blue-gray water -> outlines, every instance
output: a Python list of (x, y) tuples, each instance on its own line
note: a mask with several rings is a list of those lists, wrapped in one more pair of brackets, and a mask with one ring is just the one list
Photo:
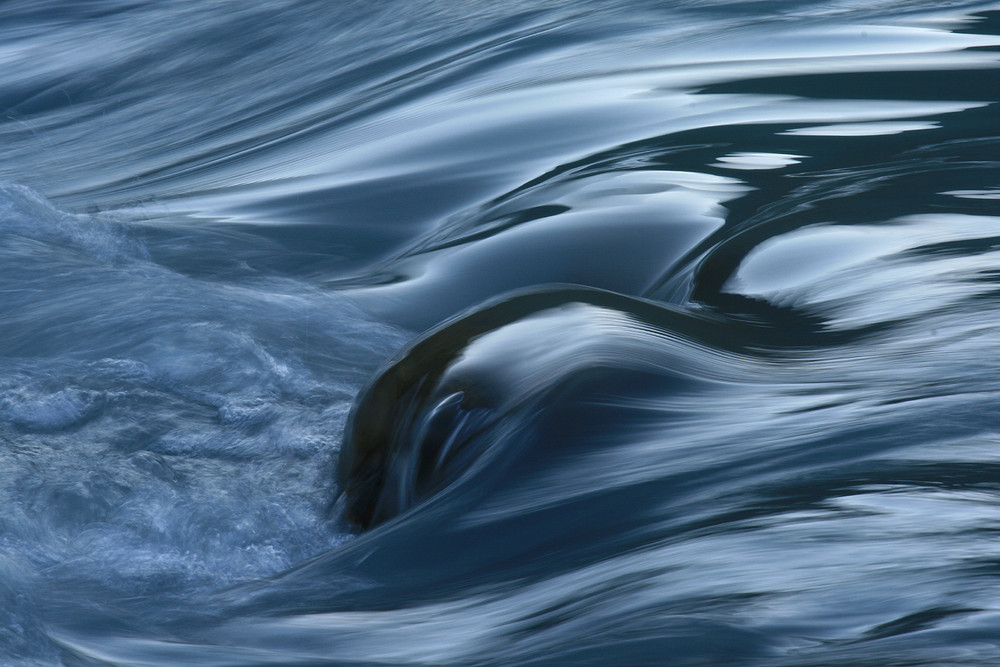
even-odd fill
[[(1000, 6), (967, 1), (471, 0), (218, 1), (6, 0), (0, 6), (0, 665), (1000, 665)], [(384, 430), (396, 448), (378, 462), (380, 502), (370, 531), (351, 524), (340, 447), (362, 449)]]

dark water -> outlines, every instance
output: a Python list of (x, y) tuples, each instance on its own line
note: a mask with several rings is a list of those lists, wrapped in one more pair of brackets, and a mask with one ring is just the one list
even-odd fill
[(1000, 656), (1000, 6), (979, 3), (896, 0), (485, 2), (442, 0), (226, 2), (9, 0), (0, 4), (0, 627), (0, 665), (997, 665)]

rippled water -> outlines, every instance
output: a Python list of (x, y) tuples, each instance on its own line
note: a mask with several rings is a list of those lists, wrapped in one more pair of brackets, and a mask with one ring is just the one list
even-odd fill
[(483, 2), (448, 0), (226, 2), (12, 0), (0, 4), (0, 540), (0, 663), (16, 665), (991, 665), (1000, 663), (1000, 176), (1000, 7), (992, 3), (894, 0)]

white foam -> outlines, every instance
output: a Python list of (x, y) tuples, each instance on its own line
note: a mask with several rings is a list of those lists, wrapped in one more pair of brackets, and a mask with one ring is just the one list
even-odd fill
[(0, 421), (10, 423), (22, 429), (31, 430), (55, 430), (68, 428), (79, 424), (93, 416), (99, 411), (103, 397), (99, 392), (88, 391), (69, 387), (53, 391), (38, 390), (25, 387), (6, 387), (0, 402)]
[(148, 257), (146, 249), (137, 241), (127, 235), (125, 227), (115, 223), (109, 218), (67, 213), (58, 209), (41, 195), (28, 187), (0, 181), (0, 242), (7, 236), (15, 236), (70, 250), (104, 262)]

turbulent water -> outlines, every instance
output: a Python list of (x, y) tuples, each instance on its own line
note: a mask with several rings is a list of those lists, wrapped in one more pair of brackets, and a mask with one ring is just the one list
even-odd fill
[(967, 1), (473, 0), (275, 1), (6, 0), (0, 7), (0, 665), (1000, 665), (1000, 6)]

